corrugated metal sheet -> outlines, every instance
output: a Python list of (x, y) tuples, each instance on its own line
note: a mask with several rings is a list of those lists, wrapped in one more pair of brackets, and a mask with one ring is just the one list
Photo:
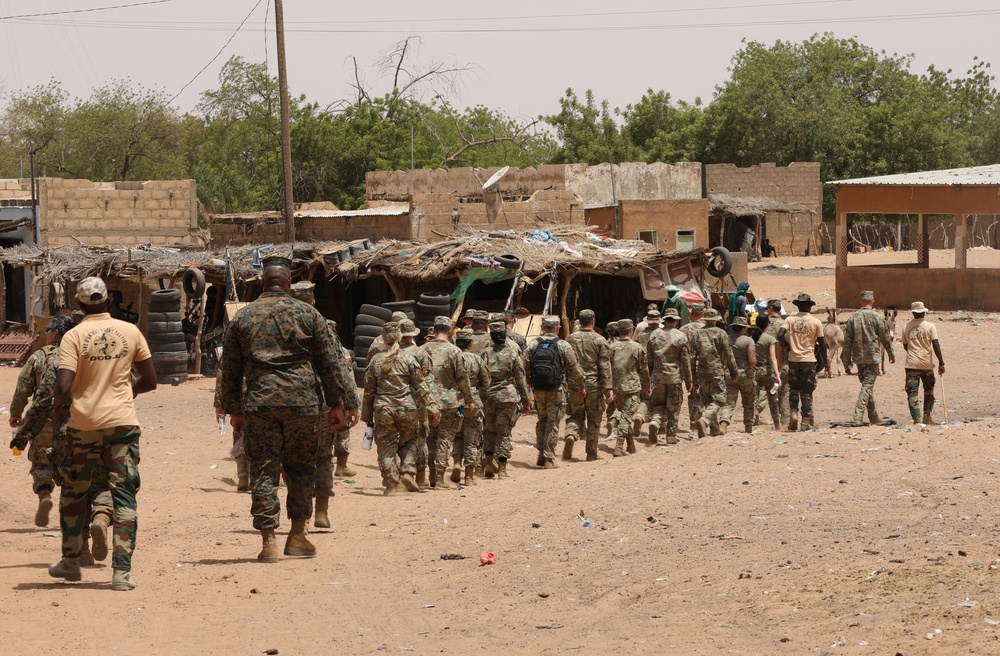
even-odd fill
[(826, 183), (837, 186), (879, 185), (908, 186), (939, 186), (962, 185), (1000, 185), (1000, 164), (982, 166), (901, 174), (833, 181)]

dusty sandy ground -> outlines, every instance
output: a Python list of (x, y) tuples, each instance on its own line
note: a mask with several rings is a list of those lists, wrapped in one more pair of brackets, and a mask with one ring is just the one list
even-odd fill
[[(113, 593), (108, 564), (86, 569), (82, 584), (54, 582), (44, 568), (59, 557), (58, 527), (33, 527), (34, 502), (25, 458), (0, 457), (0, 502), (5, 510), (0, 532), (0, 609), (9, 653), (261, 654), (380, 653), (928, 654), (990, 654), (1000, 652), (997, 522), (990, 508), (998, 490), (997, 317), (987, 315), (937, 314), (947, 369), (949, 425), (922, 432), (905, 427), (742, 433), (653, 449), (644, 442), (638, 454), (614, 460), (603, 437), (599, 463), (575, 461), (546, 472), (533, 469), (533, 418), (519, 422), (511, 480), (462, 489), (383, 499), (373, 452), (360, 451), (360, 427), (355, 431), (354, 483), (339, 482), (331, 510), (336, 528), (312, 533), (319, 557), (262, 566), (254, 560), (260, 544), (249, 515), (249, 496), (235, 492), (234, 465), (227, 457), (230, 436), (219, 436), (212, 414), (210, 380), (160, 389), (137, 402), (143, 424), (139, 540), (134, 559), (135, 592)], [(782, 273), (751, 274), (760, 295), (831, 294), (833, 272), (798, 269), (826, 262), (810, 257)], [(858, 385), (854, 377), (821, 380), (816, 403), (818, 421), (849, 420)], [(880, 412), (902, 421), (907, 417), (901, 362), (876, 384)], [(9, 402), (17, 371), (0, 368), (0, 403)], [(496, 553), (496, 565), (479, 566), (480, 551)], [(465, 560), (441, 560), (444, 553), (463, 554)]]

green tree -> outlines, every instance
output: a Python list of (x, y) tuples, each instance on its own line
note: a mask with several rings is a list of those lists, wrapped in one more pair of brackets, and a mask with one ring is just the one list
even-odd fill
[(560, 113), (543, 118), (554, 128), (561, 147), (554, 157), (555, 163), (580, 163), (597, 164), (605, 162), (618, 163), (634, 160), (634, 148), (627, 135), (621, 130), (607, 100), (597, 104), (593, 91), (588, 89), (582, 102), (573, 89), (568, 89), (560, 100)]
[(698, 159), (697, 136), (703, 113), (700, 98), (696, 98), (693, 104), (681, 101), (675, 105), (668, 92), (649, 89), (637, 103), (628, 105), (622, 114), (624, 120), (623, 133), (634, 147), (638, 161), (655, 162), (691, 161)]

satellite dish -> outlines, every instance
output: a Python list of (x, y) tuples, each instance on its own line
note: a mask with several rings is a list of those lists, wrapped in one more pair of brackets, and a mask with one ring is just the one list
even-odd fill
[(505, 166), (500, 169), (487, 180), (482, 186), (484, 191), (490, 190), (490, 188), (495, 186), (498, 182), (509, 170), (509, 166)]

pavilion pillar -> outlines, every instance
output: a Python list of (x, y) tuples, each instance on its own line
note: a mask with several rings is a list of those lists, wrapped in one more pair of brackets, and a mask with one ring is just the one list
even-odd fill
[(917, 251), (917, 262), (919, 268), (929, 268), (929, 237), (928, 222), (925, 214), (918, 214), (916, 247)]
[(963, 213), (957, 213), (956, 218), (955, 243), (955, 268), (959, 269), (963, 269), (967, 268), (968, 230), (969, 216)]
[(846, 267), (848, 263), (847, 258), (847, 235), (848, 231), (847, 227), (848, 217), (848, 213), (838, 211), (836, 215), (835, 240), (835, 253), (836, 257), (835, 261), (836, 267)]

